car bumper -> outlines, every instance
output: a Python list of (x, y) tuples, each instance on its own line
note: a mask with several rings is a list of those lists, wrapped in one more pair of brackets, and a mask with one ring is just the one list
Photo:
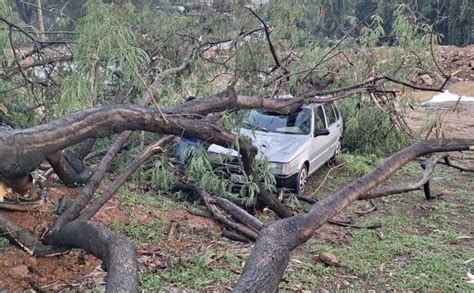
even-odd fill
[[(242, 176), (242, 170), (239, 165), (231, 163), (222, 163), (210, 162), (213, 166), (215, 171), (222, 173), (220, 174), (225, 174), (228, 179), (232, 182), (233, 186), (233, 191), (239, 189), (245, 184), (245, 179), (243, 174)], [(297, 181), (298, 173), (288, 175), (274, 175), (276, 182), (276, 188), (294, 188)]]
[(280, 188), (284, 187), (289, 188), (294, 188), (297, 179), (298, 173), (294, 173), (296, 174), (288, 175), (274, 175), (275, 177), (276, 182), (276, 186)]

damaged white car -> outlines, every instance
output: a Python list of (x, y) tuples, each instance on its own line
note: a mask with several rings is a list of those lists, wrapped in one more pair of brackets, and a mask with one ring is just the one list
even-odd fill
[[(244, 119), (244, 127), (239, 130), (240, 134), (251, 138), (254, 145), (258, 148), (260, 156), (264, 155), (268, 159), (270, 172), (275, 176), (277, 187), (283, 187), (291, 189), (298, 194), (303, 194), (308, 177), (325, 163), (339, 155), (341, 148), (341, 138), (343, 127), (343, 121), (339, 110), (334, 102), (326, 104), (313, 104), (305, 105), (293, 113), (286, 115), (260, 110), (251, 110)], [(227, 162), (227, 170), (234, 171), (239, 170), (237, 152), (217, 145), (212, 145), (207, 149), (211, 158), (226, 155), (234, 159)]]

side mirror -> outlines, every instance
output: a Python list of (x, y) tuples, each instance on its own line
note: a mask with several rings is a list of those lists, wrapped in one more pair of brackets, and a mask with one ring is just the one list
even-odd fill
[(314, 131), (314, 137), (321, 136), (326, 136), (330, 134), (329, 129), (325, 128), (321, 128), (323, 129), (318, 129)]

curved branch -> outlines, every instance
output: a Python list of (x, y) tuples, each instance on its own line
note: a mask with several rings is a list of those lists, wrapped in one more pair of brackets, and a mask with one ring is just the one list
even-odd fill
[(108, 106), (97, 107), (70, 114), (52, 122), (28, 129), (12, 130), (5, 130), (0, 132), (0, 156), (2, 160), (0, 164), (0, 176), (8, 177), (25, 175), (49, 155), (53, 153), (92, 137), (103, 137), (126, 130), (141, 130), (179, 135), (184, 134), (220, 144), (229, 145), (235, 137), (232, 133), (225, 131), (214, 125), (201, 121), (197, 121), (179, 117), (169, 117), (167, 124), (162, 116), (153, 110), (137, 106), (112, 105)]
[(66, 224), (56, 233), (52, 237), (47, 240), (47, 243), (57, 246), (76, 248), (81, 248), (102, 260), (108, 272), (107, 277), (106, 292), (139, 292), (137, 253), (135, 247), (127, 238), (114, 232), (105, 226), (86, 221), (74, 221)]
[(383, 186), (372, 190), (366, 194), (359, 197), (358, 200), (366, 200), (385, 196), (394, 194), (403, 193), (419, 189), (425, 185), (430, 179), (435, 167), (437, 162), (442, 159), (444, 155), (438, 155), (433, 159), (428, 161), (424, 161), (422, 164), (424, 171), (422, 177), (418, 180), (414, 182), (411, 182), (393, 186)]
[(61, 181), (67, 186), (74, 187), (86, 183), (91, 175), (91, 172), (86, 168), (82, 166), (82, 170), (76, 170), (75, 166), (71, 164), (69, 160), (62, 151), (59, 151), (47, 157), (48, 161)]
[(445, 164), (453, 168), (455, 168), (461, 171), (468, 172), (474, 172), (474, 166), (468, 166), (458, 163), (447, 156), (443, 159), (445, 160)]
[(461, 151), (474, 149), (474, 139), (469, 140), (427, 140), (404, 149), (388, 158), (368, 174), (354, 181), (338, 192), (316, 203), (307, 214), (292, 217), (274, 222), (260, 232), (256, 244), (249, 257), (234, 292), (253, 292), (264, 291), (273, 292), (277, 290), (279, 282), (289, 261), (289, 255), (291, 251), (309, 239), (318, 228), (353, 202), (385, 181), (404, 165), (418, 157), (432, 153), (441, 152)]

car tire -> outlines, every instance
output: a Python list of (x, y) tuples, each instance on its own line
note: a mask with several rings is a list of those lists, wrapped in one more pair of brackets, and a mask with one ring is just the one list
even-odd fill
[(308, 169), (306, 165), (303, 165), (300, 170), (296, 179), (295, 186), (295, 188), (296, 194), (301, 195), (304, 193), (308, 177)]

